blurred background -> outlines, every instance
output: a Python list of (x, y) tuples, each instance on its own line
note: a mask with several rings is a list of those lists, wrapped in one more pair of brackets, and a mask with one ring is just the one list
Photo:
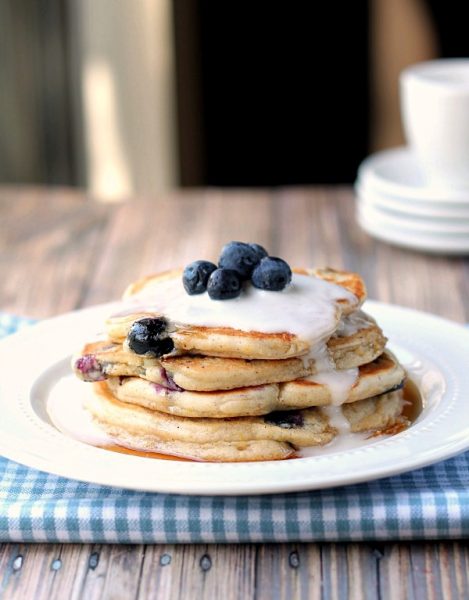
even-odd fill
[(0, 0), (0, 182), (84, 186), (95, 198), (112, 201), (138, 194), (150, 194), (178, 186), (270, 186), (351, 183), (360, 162), (369, 152), (403, 143), (399, 112), (398, 73), (408, 64), (437, 57), (469, 56), (464, 3), (450, 0), (356, 0), (352, 2), (309, 2), (176, 0)]

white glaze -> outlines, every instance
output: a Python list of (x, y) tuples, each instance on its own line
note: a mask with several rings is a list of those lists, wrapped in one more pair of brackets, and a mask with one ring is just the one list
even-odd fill
[(342, 410), (342, 406), (336, 405), (329, 405), (321, 408), (321, 411), (326, 415), (328, 419), (329, 425), (337, 430), (339, 436), (350, 434), (350, 424), (344, 415)]
[(343, 317), (340, 321), (335, 334), (341, 337), (351, 336), (361, 330), (370, 328), (373, 324), (370, 317), (362, 311), (357, 311)]
[(330, 371), (334, 369), (334, 362), (330, 356), (327, 344), (328, 338), (320, 341), (313, 346), (307, 354), (300, 357), (303, 361), (305, 369), (309, 368), (312, 361), (314, 362), (315, 369), (317, 372)]
[(350, 431), (350, 424), (344, 415), (342, 409), (343, 403), (348, 399), (350, 392), (358, 377), (359, 372), (358, 368), (347, 369), (347, 370), (323, 372), (308, 378), (310, 380), (327, 386), (330, 392), (332, 400), (332, 405), (322, 407), (322, 412), (328, 417), (329, 425), (337, 429), (339, 435), (347, 435)]
[[(378, 441), (376, 437), (372, 437), (369, 433), (353, 433), (349, 432), (337, 436), (328, 444), (324, 446), (306, 447), (300, 449), (298, 453), (300, 457), (308, 457), (323, 456), (339, 452), (346, 452), (374, 443)], [(381, 439), (385, 436), (382, 436), (378, 439)]]
[(172, 323), (197, 326), (218, 327), (226, 327), (246, 331), (256, 331), (266, 333), (277, 333), (288, 332), (308, 342), (311, 347), (330, 337), (337, 327), (340, 314), (337, 301), (344, 300), (352, 306), (358, 305), (356, 296), (344, 288), (315, 277), (293, 274), (291, 285), (280, 292), (272, 292), (258, 289), (247, 282), (239, 298), (223, 301), (211, 300), (207, 293), (189, 296), (185, 291), (180, 277), (158, 280), (152, 285), (148, 285), (139, 293), (125, 300), (122, 311), (113, 316), (120, 316), (134, 312), (152, 312), (165, 315)]
[(319, 373), (307, 378), (307, 380), (326, 385), (329, 389), (332, 399), (332, 404), (335, 406), (341, 406), (348, 398), (350, 391), (357, 380), (359, 372), (358, 368), (353, 368), (349, 369), (337, 371), (333, 370)]
[[(327, 345), (328, 338), (317, 342), (310, 350), (308, 354), (302, 356), (303, 361), (305, 368), (309, 367), (311, 361), (314, 361), (316, 373), (333, 371), (335, 368), (333, 360), (331, 359)], [(350, 336), (361, 330), (370, 328), (373, 324), (370, 317), (366, 315), (363, 311), (357, 311), (353, 313), (342, 317), (339, 322), (333, 336), (343, 337)]]

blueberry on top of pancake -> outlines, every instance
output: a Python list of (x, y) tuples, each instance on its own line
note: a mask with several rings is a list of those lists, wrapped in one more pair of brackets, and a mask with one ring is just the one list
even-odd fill
[(219, 267), (237, 271), (242, 279), (249, 279), (255, 266), (260, 262), (260, 252), (259, 248), (255, 248), (249, 244), (243, 242), (233, 241), (226, 244), (222, 249), (219, 261)]
[(212, 272), (208, 280), (207, 287), (208, 294), (212, 300), (226, 300), (235, 298), (241, 294), (241, 279), (239, 273), (233, 269), (223, 268), (219, 268)]
[(291, 282), (292, 274), (291, 268), (289, 266), (283, 259), (275, 257), (264, 257), (256, 267), (253, 272), (251, 281), (254, 286), (260, 289), (271, 291), (281, 291)]
[(216, 265), (208, 261), (202, 260), (197, 260), (186, 266), (183, 273), (183, 285), (185, 290), (189, 295), (198, 294), (205, 292), (207, 288), (207, 284), (210, 276), (217, 268)]

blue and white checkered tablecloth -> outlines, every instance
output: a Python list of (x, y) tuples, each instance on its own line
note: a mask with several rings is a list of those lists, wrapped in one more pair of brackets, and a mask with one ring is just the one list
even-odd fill
[[(318, 491), (264, 496), (224, 497), (201, 497), (137, 492), (78, 482), (28, 468), (0, 456), (0, 541), (31, 542), (161, 543), (190, 542), (255, 542), (450, 539), (469, 537), (469, 451), (454, 458), (429, 467), (398, 476), (364, 484)], [(13, 332), (32, 321), (0, 314), (0, 337)]]

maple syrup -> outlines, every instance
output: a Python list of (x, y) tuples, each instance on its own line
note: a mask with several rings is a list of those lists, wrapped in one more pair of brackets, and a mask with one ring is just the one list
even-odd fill
[(409, 378), (406, 379), (403, 390), (403, 397), (405, 401), (404, 407), (402, 413), (402, 415), (408, 419), (411, 423), (415, 422), (421, 413), (423, 408), (423, 401), (420, 392), (416, 383)]
[(121, 446), (115, 445), (110, 445), (108, 446), (99, 446), (103, 449), (114, 452), (148, 458), (164, 460), (174, 461), (193, 462), (197, 462), (192, 459), (169, 455), (146, 451), (135, 450)]

